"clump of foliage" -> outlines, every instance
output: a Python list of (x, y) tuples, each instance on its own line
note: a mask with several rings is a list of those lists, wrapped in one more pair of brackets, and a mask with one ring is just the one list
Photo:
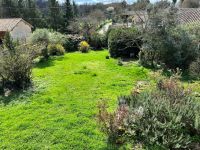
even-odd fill
[(49, 31), (50, 30), (44, 29), (36, 29), (33, 33), (30, 38), (31, 42), (31, 43), (35, 43), (42, 42), (48, 43), (50, 38)]
[(190, 64), (189, 70), (190, 76), (193, 78), (199, 79), (200, 77), (200, 58), (196, 58), (198, 59), (194, 61)]
[(50, 40), (49, 31), (46, 29), (36, 29), (33, 33), (30, 38), (32, 44), (38, 43), (40, 44), (44, 44), (45, 46), (41, 51), (41, 55), (46, 59), (50, 58), (49, 57), (48, 51), (47, 48), (48, 44)]
[(70, 52), (73, 51), (78, 51), (79, 44), (83, 39), (83, 37), (76, 34), (74, 35), (67, 35), (67, 39), (64, 45), (63, 45), (66, 51)]
[(160, 51), (160, 58), (163, 63), (169, 68), (176, 68), (187, 69), (193, 60), (196, 58), (197, 54), (197, 46), (193, 44), (192, 38), (183, 30), (176, 28), (175, 30), (171, 29), (166, 34), (165, 40), (163, 40), (162, 51)]
[(197, 48), (197, 53), (195, 53), (196, 55), (195, 60), (190, 64), (189, 69), (190, 76), (193, 78), (197, 78), (197, 80), (200, 76), (200, 40), (199, 42), (200, 36), (200, 24), (195, 22), (195, 23), (187, 25), (181, 26), (182, 29), (186, 31), (190, 36), (191, 34), (191, 37), (193, 41), (193, 46), (194, 44)]
[(113, 58), (120, 57), (137, 57), (140, 50), (141, 41), (139, 32), (137, 29), (133, 28), (119, 28), (115, 29), (112, 29), (109, 34), (108, 40), (108, 44), (109, 50), (111, 57), (115, 57)]
[(3, 47), (1, 47), (0, 52), (0, 89), (23, 89), (30, 85), (31, 83), (31, 75), (33, 60), (37, 55), (37, 46), (24, 45), (24, 44), (19, 45), (15, 45), (12, 39), (11, 38), (9, 33), (6, 33), (5, 38), (3, 42)]
[(107, 43), (106, 38), (105, 40), (105, 35), (102, 35), (98, 33), (94, 32), (93, 34), (92, 32), (89, 42), (90, 46), (95, 50), (95, 49), (98, 50), (104, 48), (102, 47), (106, 47)]
[(30, 39), (32, 44), (38, 43), (37, 44), (45, 45), (43, 49), (41, 50), (41, 54), (44, 58), (48, 59), (49, 55), (63, 55), (63, 51), (64, 47), (68, 42), (68, 40), (66, 36), (58, 32), (50, 31), (46, 29), (36, 29), (33, 33)]
[(83, 53), (87, 53), (89, 51), (90, 47), (90, 45), (85, 41), (81, 41), (83, 42), (80, 42), (79, 46), (79, 50)]
[(58, 55), (56, 56), (64, 55), (65, 51), (64, 47), (60, 44), (49, 44), (47, 49), (48, 49), (49, 54), (53, 56)]
[(112, 113), (108, 111), (108, 105), (105, 101), (98, 103), (98, 109), (99, 111), (97, 116), (98, 120), (98, 122), (101, 126), (101, 130), (108, 136), (108, 141), (111, 143), (119, 144), (123, 143), (125, 139), (124, 138), (125, 127), (124, 120), (128, 115), (128, 107), (125, 105), (120, 105), (115, 112)]
[(58, 32), (49, 32), (49, 43), (54, 44), (59, 44), (64, 45), (67, 41), (67, 37), (65, 35)]
[(185, 30), (181, 27), (177, 26), (177, 23), (175, 18), (177, 10), (173, 7), (171, 7), (167, 13), (159, 13), (163, 10), (155, 9), (155, 6), (154, 9), (150, 10), (149, 13), (149, 20), (145, 30), (143, 40), (144, 42), (140, 56), (140, 61), (142, 65), (146, 65), (150, 66), (155, 67), (156, 64), (162, 64), (167, 68), (174, 69), (178, 67), (184, 70), (187, 70), (192, 61), (196, 58), (197, 54), (197, 46), (194, 42), (193, 37)]
[(187, 31), (190, 35), (192, 35), (195, 41), (196, 42), (200, 42), (198, 41), (200, 38), (200, 23), (196, 22), (193, 23), (184, 25), (183, 24), (182, 28)]
[[(120, 98), (119, 104), (119, 108), (123, 106), (128, 110), (127, 116), (122, 113), (115, 115), (115, 113), (111, 113), (110, 116), (113, 116), (112, 120), (123, 117), (120, 127), (122, 127), (122, 132), (119, 137), (115, 130), (115, 132), (105, 132), (109, 137), (113, 137), (113, 141), (116, 145), (117, 138), (126, 139), (122, 142), (129, 142), (133, 144), (138, 143), (143, 143), (144, 146), (158, 146), (164, 149), (184, 149), (193, 148), (191, 147), (194, 137), (200, 137), (200, 105), (195, 101), (195, 97), (192, 96), (190, 89), (185, 89), (181, 83), (174, 77), (167, 79), (163, 79), (158, 82), (156, 88), (149, 91), (144, 92), (140, 93), (137, 87), (130, 96), (124, 96)], [(101, 124), (104, 128), (107, 127), (112, 127), (114, 123), (111, 121), (105, 119), (101, 119)], [(106, 109), (101, 108), (99, 114), (107, 113)]]

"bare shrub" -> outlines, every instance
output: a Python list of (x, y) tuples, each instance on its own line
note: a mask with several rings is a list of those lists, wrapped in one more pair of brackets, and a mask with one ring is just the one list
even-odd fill
[(98, 111), (99, 111), (97, 116), (98, 122), (101, 126), (102, 131), (106, 134), (107, 134), (109, 142), (113, 143), (114, 144), (119, 144), (123, 143), (124, 139), (123, 139), (125, 132), (124, 124), (124, 120), (128, 114), (128, 110), (126, 105), (120, 105), (115, 112), (112, 113), (108, 111), (108, 106), (106, 102), (104, 101), (98, 104)]

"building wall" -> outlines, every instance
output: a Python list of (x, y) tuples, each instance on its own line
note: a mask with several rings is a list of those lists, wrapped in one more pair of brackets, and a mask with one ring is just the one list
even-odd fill
[(32, 31), (30, 26), (26, 24), (22, 21), (20, 21), (16, 27), (15, 25), (15, 28), (10, 32), (11, 36), (14, 40), (25, 40), (31, 35)]

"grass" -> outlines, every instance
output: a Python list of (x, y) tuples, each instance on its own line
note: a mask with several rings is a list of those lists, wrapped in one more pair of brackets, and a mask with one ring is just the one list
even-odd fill
[(149, 80), (148, 75), (148, 70), (137, 65), (137, 63), (128, 63), (123, 66), (117, 65), (117, 60), (111, 59), (105, 59), (109, 52), (105, 51), (100, 51), (98, 52), (91, 52), (87, 54), (75, 53), (69, 53), (62, 57), (53, 58), (46, 62), (40, 63), (36, 65), (33, 71), (33, 87), (27, 91), (23, 91), (14, 94), (7, 98), (1, 96), (2, 103), (0, 107), (0, 149), (42, 149), (91, 150), (101, 150), (108, 149), (106, 141), (106, 136), (99, 131), (95, 116), (97, 111), (96, 106), (99, 101), (104, 100), (108, 101), (112, 108), (115, 108), (117, 104), (117, 97), (123, 94), (129, 94), (137, 80)]

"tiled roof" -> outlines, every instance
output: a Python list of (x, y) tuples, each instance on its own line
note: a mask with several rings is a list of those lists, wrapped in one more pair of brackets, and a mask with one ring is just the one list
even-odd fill
[(21, 18), (6, 18), (4, 19), (0, 19), (0, 31), (12, 31), (15, 26), (21, 21), (23, 21), (27, 24), (32, 27), (32, 26)]
[(180, 24), (185, 24), (196, 23), (200, 23), (200, 8), (180, 8), (178, 12), (178, 20)]

